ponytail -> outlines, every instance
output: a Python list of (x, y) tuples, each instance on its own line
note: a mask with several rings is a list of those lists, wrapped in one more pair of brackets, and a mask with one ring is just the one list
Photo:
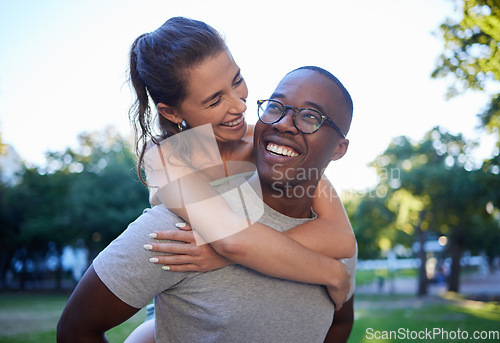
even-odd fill
[(140, 35), (133, 43), (130, 50), (129, 71), (129, 80), (136, 97), (129, 111), (129, 116), (135, 135), (135, 152), (138, 157), (137, 168), (139, 177), (143, 183), (142, 170), (144, 155), (149, 143), (159, 144), (159, 141), (179, 133), (178, 125), (161, 116), (158, 116), (160, 134), (154, 134), (154, 123), (157, 113), (152, 111), (150, 100), (156, 105), (162, 103), (175, 108), (179, 106), (187, 95), (186, 70), (200, 64), (206, 59), (227, 48), (221, 35), (212, 27), (200, 21), (179, 17), (175, 17), (170, 19), (154, 32)]

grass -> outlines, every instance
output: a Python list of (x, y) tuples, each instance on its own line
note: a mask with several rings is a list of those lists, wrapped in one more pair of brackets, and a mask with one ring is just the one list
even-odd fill
[(386, 269), (381, 269), (377, 270), (356, 270), (356, 284), (359, 285), (368, 284), (375, 281), (377, 278), (382, 277), (386, 279), (397, 277), (416, 277), (418, 272), (416, 269), (401, 269), (394, 272), (391, 272)]
[[(19, 293), (0, 293), (0, 343), (20, 343), (29, 342), (46, 343), (52, 343), (56, 341), (56, 325), (62, 311), (69, 297), (69, 294)], [(137, 314), (121, 325), (110, 330), (107, 334), (110, 342), (122, 342), (133, 330), (138, 325), (145, 319), (145, 310), (141, 310)]]
[[(498, 331), (500, 326), (500, 303), (483, 303), (465, 300), (459, 296), (451, 294), (445, 298), (427, 298), (419, 299), (409, 295), (363, 295), (356, 295), (355, 306), (355, 322), (349, 343), (396, 342), (453, 342), (458, 340), (427, 339), (376, 339), (367, 335), (367, 329), (372, 329), (373, 336), (377, 331), (380, 336), (385, 332), (409, 329), (414, 332), (429, 330), (436, 328), (455, 332), (459, 329), (467, 332), (471, 335), (475, 330)], [(55, 342), (55, 326), (69, 295), (15, 293), (5, 294), (0, 293), (0, 343), (9, 343), (32, 342), (42, 343)], [(125, 323), (109, 331), (108, 336), (110, 342), (122, 342), (135, 327), (142, 322), (146, 313), (142, 310)], [(466, 342), (475, 342), (471, 338)], [(489, 342), (500, 341), (496, 339)]]
[[(500, 303), (484, 303), (466, 300), (452, 295), (446, 298), (416, 298), (410, 295), (402, 296), (357, 295), (355, 300), (358, 304), (355, 314), (355, 322), (349, 342), (371, 343), (376, 342), (417, 342), (421, 343), (428, 342), (485, 342), (489, 340), (473, 340), (472, 336), (475, 331), (491, 332), (497, 335), (491, 342), (500, 341)], [(459, 331), (470, 336), (466, 340), (451, 339), (453, 335)], [(434, 332), (436, 329), (436, 336), (425, 335), (426, 332)], [(423, 335), (421, 338), (410, 335)]]

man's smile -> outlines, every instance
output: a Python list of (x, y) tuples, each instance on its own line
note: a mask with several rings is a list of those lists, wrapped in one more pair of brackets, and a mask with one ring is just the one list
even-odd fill
[(266, 148), (266, 150), (272, 154), (282, 156), (295, 157), (299, 155), (294, 149), (288, 146), (282, 145), (278, 145), (274, 143), (270, 142), (268, 142)]

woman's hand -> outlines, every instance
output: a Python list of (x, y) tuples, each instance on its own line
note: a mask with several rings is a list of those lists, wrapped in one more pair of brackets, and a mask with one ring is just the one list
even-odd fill
[(149, 236), (157, 240), (170, 240), (180, 242), (178, 243), (170, 243), (158, 242), (145, 245), (145, 249), (157, 252), (168, 253), (172, 255), (159, 255), (151, 258), (150, 262), (164, 265), (161, 269), (172, 271), (176, 271), (180, 272), (191, 271), (205, 272), (221, 268), (226, 266), (232, 264), (229, 260), (218, 254), (209, 244), (197, 245), (196, 244), (193, 232), (189, 224), (182, 225), (182, 223), (175, 225), (181, 230), (165, 230), (154, 232)]
[(347, 299), (346, 299), (351, 287), (350, 280), (351, 276), (345, 264), (338, 260), (341, 272), (343, 270), (342, 276), (339, 279), (338, 286), (335, 287), (331, 286), (327, 286), (327, 290), (329, 294), (330, 298), (331, 298), (335, 305), (335, 312), (341, 309), (344, 303)]

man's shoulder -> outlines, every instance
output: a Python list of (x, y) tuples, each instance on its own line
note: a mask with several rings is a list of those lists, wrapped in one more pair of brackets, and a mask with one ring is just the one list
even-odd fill
[(165, 218), (170, 218), (173, 220), (178, 220), (179, 217), (169, 209), (165, 206), (162, 204), (158, 205), (156, 205), (149, 208), (144, 209), (142, 214), (138, 219), (142, 217), (149, 219), (153, 219), (155, 220), (160, 217)]
[(150, 208), (146, 208), (140, 216), (133, 222), (129, 226), (129, 228), (135, 228), (138, 226), (143, 226), (147, 225), (153, 231), (161, 227), (161, 229), (168, 229), (169, 224), (174, 224), (183, 220), (163, 205), (157, 205)]

